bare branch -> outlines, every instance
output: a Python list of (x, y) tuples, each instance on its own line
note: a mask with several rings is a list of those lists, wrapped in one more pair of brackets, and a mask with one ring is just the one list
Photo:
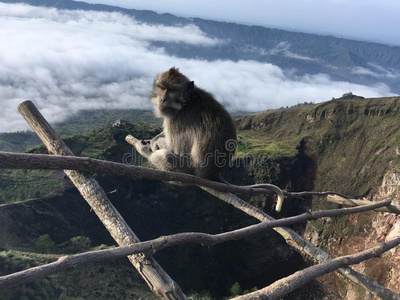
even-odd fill
[(366, 206), (361, 206), (353, 208), (340, 209), (309, 212), (296, 216), (268, 222), (263, 222), (243, 228), (232, 231), (214, 235), (203, 233), (181, 233), (160, 238), (144, 242), (137, 243), (131, 246), (90, 252), (60, 258), (55, 262), (0, 277), (0, 288), (7, 288), (19, 284), (30, 282), (35, 280), (79, 265), (101, 261), (113, 258), (117, 258), (127, 256), (133, 254), (143, 253), (152, 255), (157, 251), (169, 247), (189, 243), (196, 243), (204, 245), (211, 246), (231, 240), (238, 240), (247, 237), (261, 234), (267, 230), (276, 227), (287, 226), (306, 221), (323, 217), (327, 217), (340, 216), (372, 210), (381, 207), (389, 205), (391, 201), (389, 199)]
[(263, 194), (267, 194), (271, 192), (278, 192), (276, 186), (260, 184), (261, 187), (256, 187), (259, 185), (247, 186), (239, 186), (207, 180), (202, 178), (187, 174), (150, 169), (138, 166), (131, 165), (83, 157), (77, 157), (53, 155), (18, 153), (0, 152), (0, 169), (39, 169), (62, 170), (73, 170), (91, 173), (104, 173), (120, 175), (135, 178), (144, 178), (170, 182), (171, 181), (176, 181), (190, 185), (196, 185), (208, 187), (220, 191), (251, 195)]
[[(321, 262), (325, 262), (333, 259), (329, 254), (320, 249), (288, 227), (277, 227), (273, 229), (282, 236), (286, 241), (290, 245), (299, 251), (299, 252), (307, 255), (316, 261)], [(389, 300), (396, 299), (396, 294), (390, 290), (380, 285), (363, 274), (357, 272), (350, 268), (340, 268), (338, 271), (339, 274), (356, 284), (362, 287), (372, 294), (384, 300)], [(262, 211), (244, 201), (235, 195), (228, 193), (216, 191), (211, 189), (202, 187), (206, 191), (218, 198), (251, 216), (263, 222), (274, 221), (275, 219)]]
[(349, 197), (343, 194), (331, 191), (319, 192), (309, 191), (295, 192), (291, 192), (285, 191), (283, 192), (285, 196), (293, 197), (297, 198), (301, 198), (305, 196), (323, 196), (336, 195), (340, 196), (344, 198), (349, 198)]
[[(83, 157), (75, 157), (54, 155), (50, 156), (42, 154), (35, 154), (0, 152), (0, 169), (39, 169), (62, 170), (73, 170), (92, 173), (104, 173), (120, 175), (135, 178), (144, 178), (165, 181), (176, 181), (190, 185), (195, 185), (207, 187), (222, 192), (229, 192), (249, 195), (268, 194), (272, 192), (279, 194), (274, 185), (258, 184), (247, 186), (240, 186), (212, 181), (197, 177), (187, 174), (155, 170), (137, 166)], [(336, 194), (337, 195), (343, 195), (335, 192), (291, 192), (283, 191), (283, 195), (294, 197), (308, 196), (312, 195), (323, 196)]]
[[(399, 245), (400, 243), (400, 237), (387, 243), (382, 244), (378, 246), (352, 255), (342, 256), (320, 264), (312, 266), (303, 270), (297, 272), (287, 277), (280, 279), (269, 286), (258, 291), (234, 298), (236, 300), (268, 299), (269, 300), (278, 299), (298, 288), (310, 281), (318, 277), (349, 265), (357, 264), (363, 261), (370, 259), (374, 257), (378, 257), (383, 253)], [(400, 300), (400, 295), (393, 293), (390, 299), (396, 300)]]
[[(374, 202), (371, 201), (357, 199), (345, 198), (337, 195), (328, 195), (327, 200), (327, 201), (342, 205), (356, 207), (354, 206), (367, 205)], [(391, 205), (377, 209), (376, 210), (376, 211), (383, 212), (388, 212), (398, 214), (400, 214), (400, 207), (399, 205), (391, 204)]]

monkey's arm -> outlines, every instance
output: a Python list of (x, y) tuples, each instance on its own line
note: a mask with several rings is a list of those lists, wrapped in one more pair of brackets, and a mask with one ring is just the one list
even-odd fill
[(150, 148), (154, 151), (161, 149), (167, 149), (168, 147), (166, 137), (164, 131), (163, 131), (152, 139), (150, 142)]
[(125, 138), (127, 142), (135, 147), (135, 148), (140, 154), (148, 159), (152, 153), (152, 151), (150, 147), (150, 144), (138, 139), (131, 135), (129, 135)]
[[(150, 163), (160, 170), (168, 171), (181, 172), (190, 174), (194, 174), (193, 173), (189, 156), (185, 157), (185, 156), (181, 157), (173, 153), (167, 149), (160, 149), (153, 151), (150, 146), (148, 142), (137, 139), (131, 135), (126, 136), (126, 141), (135, 147), (136, 150), (143, 156), (148, 159)], [(162, 140), (162, 137), (158, 138)]]
[(160, 149), (167, 149), (167, 143), (164, 131), (162, 132), (153, 138), (151, 139), (143, 140), (153, 152)]

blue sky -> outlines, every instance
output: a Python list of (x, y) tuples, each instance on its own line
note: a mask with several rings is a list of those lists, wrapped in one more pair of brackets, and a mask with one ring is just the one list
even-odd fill
[(162, 12), (169, 12), (184, 16), (197, 16), (210, 19), (234, 21), (242, 23), (256, 24), (293, 30), (337, 35), (337, 36), (376, 41), (400, 45), (400, 0), (246, 0), (206, 0), (198, 1), (176, 0), (163, 1), (159, 0), (138, 0), (134, 1), (122, 0), (86, 0), (90, 3), (101, 3), (129, 8), (146, 9)]

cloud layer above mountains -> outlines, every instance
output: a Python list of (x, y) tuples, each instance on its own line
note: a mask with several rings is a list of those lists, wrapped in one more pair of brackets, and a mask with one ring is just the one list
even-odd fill
[(325, 74), (298, 77), (274, 65), (252, 61), (209, 61), (197, 59), (185, 59), (168, 55), (163, 48), (153, 46), (151, 41), (158, 41), (212, 47), (224, 42), (207, 36), (196, 26), (174, 27), (142, 24), (127, 16), (117, 13), (110, 13), (86, 11), (69, 11), (35, 7), (19, 4), (0, 4), (0, 99), (2, 107), (0, 111), (0, 131), (11, 131), (27, 129), (26, 123), (17, 113), (16, 106), (25, 99), (32, 99), (50, 122), (60, 121), (82, 109), (123, 108), (151, 109), (149, 95), (152, 82), (156, 74), (175, 65), (198, 85), (210, 91), (232, 111), (257, 111), (285, 106), (307, 101), (323, 101), (350, 91), (368, 97), (388, 96), (392, 94), (387, 86), (381, 85), (368, 87), (344, 82), (334, 82)]

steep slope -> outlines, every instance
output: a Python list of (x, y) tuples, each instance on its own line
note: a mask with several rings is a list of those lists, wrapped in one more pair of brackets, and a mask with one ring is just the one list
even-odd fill
[[(291, 190), (333, 190), (354, 196), (390, 195), (394, 191), (391, 185), (396, 184), (400, 155), (400, 133), (399, 129), (400, 97), (373, 99), (339, 99), (322, 103), (265, 112), (237, 118), (239, 145), (234, 163), (223, 175), (228, 181), (238, 184), (248, 184), (256, 182), (270, 182)], [(170, 249), (157, 254), (157, 259), (184, 289), (198, 291), (209, 290), (216, 299), (228, 295), (230, 287), (237, 281), (245, 289), (261, 287), (306, 265), (302, 258), (271, 231), (263, 236), (209, 248), (191, 245)], [(255, 221), (196, 188), (174, 186), (147, 180), (135, 180), (114, 176), (98, 175), (97, 179), (137, 234), (143, 240), (183, 231), (222, 232), (251, 224)], [(94, 246), (113, 242), (78, 194), (65, 178), (50, 176), (38, 186), (43, 186), (48, 180), (55, 179), (61, 184), (52, 190), (39, 189), (41, 198), (21, 203), (22, 198), (7, 196), (0, 207), (1, 223), (0, 243), (4, 249), (36, 251), (35, 244), (40, 235), (49, 234), (56, 244), (60, 245), (77, 236), (88, 236)], [(309, 223), (307, 227), (299, 225), (294, 228), (334, 255), (351, 253), (381, 241), (396, 222), (395, 216), (370, 213), (344, 218), (338, 218)], [(120, 127), (108, 127), (69, 137), (66, 141), (76, 154), (129, 163), (147, 163), (137, 159), (136, 153), (124, 142), (125, 134), (132, 133), (141, 138), (147, 138), (159, 132), (158, 125), (127, 125)], [(353, 293), (357, 299), (365, 299), (366, 295), (340, 279), (330, 275), (288, 296), (287, 299), (338, 299), (336, 288), (344, 298)], [(364, 265), (362, 270), (380, 283), (397, 291), (398, 267), (392, 253), (377, 261)], [(321, 199), (286, 199), (282, 215), (293, 215), (310, 208), (315, 209), (335, 207)], [(8, 190), (27, 197), (37, 192), (34, 183), (28, 187), (29, 193), (23, 194), (27, 189), (25, 181), (15, 180), (12, 186), (5, 180), (11, 177), (1, 171), (0, 191)], [(271, 199), (259, 195), (249, 201), (273, 215)], [(33, 174), (14, 174), (14, 179), (29, 179)], [(111, 283), (99, 274), (91, 274), (106, 285)], [(108, 297), (102, 292), (97, 299), (120, 299), (115, 296)], [(30, 152), (44, 152), (43, 147), (36, 147)], [(45, 197), (51, 191), (57, 193)], [(391, 277), (385, 276), (390, 271)]]
[(400, 143), (399, 121), (400, 107), (400, 97), (394, 98), (361, 99), (349, 100), (338, 99), (318, 104), (273, 111), (247, 116), (239, 120), (238, 128), (242, 130), (244, 135), (260, 136), (266, 144), (271, 142), (283, 144), (293, 149), (304, 139), (315, 154), (316, 171), (315, 190), (333, 190), (355, 196), (363, 196), (378, 189), (390, 161), (396, 158), (396, 151)]
[[(240, 120), (238, 125), (245, 136), (262, 136), (266, 143), (283, 144), (293, 147), (302, 140), (308, 154), (308, 161), (303, 160), (309, 167), (308, 179), (312, 181), (313, 189), (317, 191), (333, 190), (355, 197), (366, 197), (370, 199), (380, 199), (391, 197), (399, 204), (400, 140), (400, 97), (394, 98), (342, 100), (329, 101), (321, 104), (268, 112), (246, 117)], [(315, 244), (324, 248), (335, 256), (350, 254), (369, 248), (382, 242), (392, 229), (399, 227), (400, 219), (397, 215), (371, 212), (347, 217), (322, 220), (309, 223), (304, 234)], [(374, 259), (355, 267), (359, 271), (367, 275), (381, 284), (399, 292), (400, 265), (399, 260), (400, 248), (386, 254), (380, 259)], [(341, 296), (346, 299), (372, 299), (366, 292), (337, 276), (336, 285)], [(323, 199), (314, 198), (311, 205), (312, 209), (332, 208), (336, 205), (326, 203)]]

